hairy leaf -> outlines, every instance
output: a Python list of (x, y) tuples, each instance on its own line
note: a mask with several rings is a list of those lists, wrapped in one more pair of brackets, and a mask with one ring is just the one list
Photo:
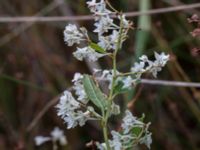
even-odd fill
[(122, 81), (121, 83), (120, 81), (115, 85), (114, 90), (114, 94), (116, 95), (124, 93), (128, 91), (130, 90), (127, 88), (123, 88), (124, 85)]
[(97, 86), (94, 82), (92, 78), (88, 75), (84, 75), (83, 79), (83, 83), (85, 91), (87, 95), (94, 105), (95, 105), (102, 110), (102, 111), (106, 109), (107, 103), (108, 101), (106, 97), (101, 91), (99, 87), (97, 87)]
[(95, 50), (97, 52), (105, 54), (106, 53), (105, 49), (104, 49), (97, 44), (92, 42), (90, 42), (89, 46)]

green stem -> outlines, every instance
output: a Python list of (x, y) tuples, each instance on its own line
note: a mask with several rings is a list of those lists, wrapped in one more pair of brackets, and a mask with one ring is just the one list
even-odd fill
[(111, 111), (111, 109), (113, 98), (115, 84), (117, 77), (117, 66), (116, 59), (118, 51), (121, 49), (121, 43), (122, 39), (123, 27), (122, 16), (120, 13), (120, 25), (119, 36), (117, 44), (117, 48), (116, 49), (113, 53), (113, 73), (112, 82), (111, 89), (110, 91), (108, 100), (109, 100), (108, 104), (108, 108), (104, 116), (103, 117), (104, 119), (102, 123), (103, 130), (104, 140), (106, 144), (107, 149), (110, 150), (111, 150), (108, 139), (108, 135), (107, 126), (108, 119)]
[(103, 121), (102, 123), (103, 133), (104, 139), (107, 149), (107, 150), (111, 150), (109, 143), (108, 136), (107, 123), (107, 121)]
[(114, 8), (110, 3), (109, 0), (104, 1), (106, 2), (106, 3), (114, 12), (119, 13), (119, 11)]

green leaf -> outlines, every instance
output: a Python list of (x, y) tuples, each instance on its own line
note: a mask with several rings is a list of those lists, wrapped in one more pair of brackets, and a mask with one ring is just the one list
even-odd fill
[(131, 89), (125, 88), (122, 87), (124, 86), (123, 82), (119, 81), (117, 84), (116, 86), (115, 84), (114, 90), (114, 94), (117, 95), (123, 93), (124, 93), (130, 90)]
[(132, 133), (137, 136), (139, 136), (141, 133), (143, 131), (141, 127), (133, 127), (132, 129)]
[(83, 83), (85, 91), (88, 97), (92, 102), (95, 105), (102, 110), (102, 111), (106, 109), (108, 100), (107, 100), (106, 96), (102, 93), (99, 87), (97, 87), (97, 86), (93, 80), (89, 75), (84, 75), (83, 79)]
[(105, 54), (106, 53), (105, 49), (104, 49), (97, 44), (92, 42), (90, 42), (89, 46), (95, 50), (97, 52)]

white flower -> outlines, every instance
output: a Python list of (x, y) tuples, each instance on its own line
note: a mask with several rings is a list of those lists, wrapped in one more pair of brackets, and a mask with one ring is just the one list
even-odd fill
[(83, 75), (79, 73), (75, 73), (73, 78), (72, 81), (73, 82), (78, 82), (83, 79)]
[(79, 73), (75, 73), (74, 77), (72, 81), (74, 84), (73, 88), (75, 91), (76, 96), (78, 96), (77, 100), (85, 104), (87, 104), (88, 100), (87, 95), (84, 89), (84, 87), (82, 83), (83, 75)]
[(34, 140), (35, 140), (36, 145), (39, 146), (46, 142), (51, 140), (51, 138), (49, 137), (40, 136), (36, 136)]
[(150, 150), (152, 142), (152, 138), (151, 135), (153, 134), (149, 133), (147, 134), (143, 137), (140, 139), (140, 144), (145, 144)]
[(95, 15), (107, 15), (111, 13), (111, 11), (107, 9), (106, 10), (106, 5), (105, 0), (101, 0), (96, 6), (96, 10)]
[(114, 29), (113, 26), (114, 26), (113, 22), (113, 18), (112, 20), (109, 16), (105, 16), (101, 17), (99, 21), (94, 24), (96, 28), (95, 28), (94, 32), (98, 33), (98, 35), (102, 35), (104, 33), (108, 32), (109, 29)]
[[(159, 54), (155, 52), (154, 51), (155, 61), (150, 61), (146, 55), (142, 55), (142, 56), (138, 58), (142, 61), (138, 63), (137, 62), (133, 65), (135, 66), (131, 68), (131, 71), (134, 73), (136, 73), (136, 77), (139, 78), (141, 77), (142, 73), (146, 72), (150, 72), (155, 77), (157, 77), (157, 73), (161, 71), (162, 69), (162, 67), (164, 67), (169, 59), (169, 55), (165, 55), (164, 53)], [(146, 68), (145, 66), (146, 64)]]
[(108, 70), (103, 70), (102, 74), (100, 78), (100, 80), (105, 80), (109, 82), (109, 89), (111, 89), (111, 87), (113, 76), (112, 72), (114, 71)]
[(148, 62), (149, 60), (147, 56), (145, 55), (141, 55), (143, 56), (139, 57), (140, 60), (144, 62)]
[(153, 77), (157, 78), (157, 73), (161, 71), (163, 69), (159, 66), (152, 66), (149, 70), (149, 72), (151, 72), (153, 76)]
[(92, 1), (88, 1), (85, 3), (89, 6), (87, 7), (92, 7), (97, 5), (97, 4), (96, 0), (90, 0)]
[(155, 78), (157, 77), (157, 73), (161, 71), (162, 69), (162, 67), (164, 67), (169, 59), (169, 55), (165, 55), (164, 53), (159, 54), (155, 52), (154, 51), (154, 55), (156, 60), (154, 62), (148, 61), (149, 65), (149, 67), (147, 67), (147, 70), (152, 73), (152, 74)]
[(63, 94), (60, 98), (59, 104), (57, 104), (56, 108), (58, 109), (58, 113), (57, 111), (58, 116), (61, 116), (61, 118), (64, 118), (69, 111), (72, 111), (80, 107), (79, 103), (75, 100), (71, 93), (72, 92), (66, 91), (64, 91), (64, 96)]
[(62, 117), (61, 118), (65, 121), (66, 124), (67, 122), (67, 127), (68, 129), (73, 128), (78, 125), (82, 126), (84, 125), (86, 121), (90, 119), (90, 113), (89, 115), (88, 111), (84, 112), (78, 109), (82, 108), (80, 107), (80, 103), (76, 100), (75, 99), (69, 91), (65, 91), (63, 96), (61, 96), (60, 100), (56, 107), (58, 110), (57, 115)]
[(79, 112), (71, 112), (66, 115), (63, 119), (67, 124), (67, 128), (70, 129), (76, 127), (78, 125), (82, 126), (85, 125), (85, 122), (90, 119), (88, 115), (81, 111), (77, 111)]
[(137, 118), (133, 116), (131, 112), (128, 110), (126, 110), (125, 114), (126, 114), (124, 118), (123, 117), (123, 121), (122, 126), (121, 124), (124, 134), (130, 133), (128, 132), (134, 127), (141, 127), (145, 124), (144, 123), (138, 120), (137, 119)]
[(63, 146), (67, 144), (67, 140), (65, 136), (63, 131), (57, 127), (53, 128), (55, 129), (50, 133), (51, 136), (50, 137), (38, 136), (35, 137), (35, 142), (37, 146), (39, 146), (48, 141), (58, 142), (57, 141), (61, 144), (59, 145), (62, 145)]
[(70, 24), (66, 26), (64, 32), (64, 41), (68, 44), (66, 45), (71, 46), (76, 43), (77, 44), (81, 43), (79, 42), (83, 40), (84, 40), (84, 35), (77, 29), (76, 25)]
[(120, 17), (119, 15), (118, 18), (121, 19), (122, 19), (123, 27), (124, 28), (129, 28), (130, 26), (130, 22), (126, 19), (124, 14)]
[(102, 35), (103, 33), (108, 32), (109, 29), (112, 29), (113, 26), (117, 26), (113, 23), (113, 19), (109, 16), (111, 13), (111, 11), (107, 9), (106, 8), (106, 4), (104, 0), (99, 1), (101, 2), (96, 2), (96, 0), (91, 0), (93, 1), (88, 1), (87, 3), (89, 8), (92, 13), (94, 13), (96, 23), (94, 24), (96, 28), (95, 28), (94, 32), (98, 33), (98, 35)]
[(106, 4), (104, 0), (99, 1), (101, 2), (96, 2), (96, 0), (92, 0), (87, 2), (88, 7), (92, 13), (94, 13), (96, 15), (106, 15), (110, 13), (111, 11), (107, 9), (106, 8)]
[(109, 50), (111, 49), (116, 50), (118, 45), (119, 33), (117, 30), (113, 30), (112, 32), (113, 33), (108, 36), (100, 36), (99, 39), (99, 45), (100, 45), (105, 49)]
[(108, 38), (108, 36), (99, 36), (99, 40), (98, 45), (102, 47), (103, 49), (107, 50), (111, 49), (110, 42)]
[(97, 3), (96, 0), (92, 0), (85, 3), (88, 5), (88, 6), (91, 12), (95, 12), (96, 11), (96, 7)]
[(57, 141), (59, 141), (60, 145), (66, 145), (67, 143), (66, 137), (65, 136), (63, 130), (62, 130), (57, 127), (56, 126), (52, 132), (51, 131), (52, 140), (56, 142)]
[(103, 143), (96, 142), (96, 145), (99, 150), (107, 150), (106, 145), (107, 144)]
[(112, 34), (108, 36), (99, 36), (99, 40), (98, 44), (103, 48), (106, 50), (110, 50), (111, 49), (115, 50), (117, 47), (118, 40), (119, 36), (119, 32), (115, 30), (113, 30)]
[(95, 50), (90, 47), (86, 47), (82, 48), (77, 48), (77, 51), (72, 54), (79, 60), (82, 61), (84, 58), (89, 60), (90, 61), (96, 61), (100, 58), (106, 55), (107, 54), (102, 54), (95, 52)]
[(154, 53), (155, 59), (156, 59), (154, 63), (154, 64), (158, 65), (162, 67), (166, 65), (166, 64), (169, 59), (169, 55), (165, 55), (163, 52), (160, 54), (159, 54), (155, 52)]
[(133, 80), (131, 77), (132, 76), (127, 76), (129, 77), (124, 77), (126, 78), (122, 79), (123, 85), (124, 83), (123, 88), (130, 88), (132, 86)]
[[(114, 70), (104, 70), (103, 69), (102, 74), (99, 79), (99, 80), (103, 80), (108, 82), (109, 83), (109, 87), (107, 88), (111, 89), (113, 77)], [(118, 77), (116, 80), (115, 84), (116, 84), (120, 81), (122, 81), (122, 77)], [(117, 70), (116, 73), (116, 75), (119, 75), (120, 74)]]
[[(115, 30), (113, 30), (112, 34), (110, 36), (110, 42), (113, 44), (111, 45), (116, 45), (118, 41), (119, 37), (119, 31)], [(116, 46), (113, 46), (113, 49), (116, 49)]]
[(90, 119), (91, 119), (89, 115), (89, 112), (88, 111), (84, 112), (79, 110), (77, 112), (73, 112), (67, 113), (69, 114), (64, 117), (64, 121), (67, 123), (67, 127), (68, 129), (76, 127), (77, 125), (81, 126), (85, 125), (85, 122)]
[(111, 131), (112, 136), (113, 140), (109, 142), (111, 143), (111, 147), (115, 150), (121, 150), (123, 148), (122, 145), (121, 140), (121, 136), (118, 132), (114, 131)]
[(144, 62), (136, 63), (138, 62), (134, 63), (134, 65), (131, 69), (131, 72), (135, 73), (137, 79), (141, 77), (142, 73), (146, 72), (145, 71), (145, 67), (144, 69), (145, 65), (145, 63)]

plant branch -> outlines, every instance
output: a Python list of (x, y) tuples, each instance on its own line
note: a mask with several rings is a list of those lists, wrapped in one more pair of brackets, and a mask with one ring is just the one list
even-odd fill
[[(79, 21), (88, 20), (92, 20), (95, 18), (91, 15), (84, 15), (80, 16), (48, 16), (50, 17), (44, 16), (34, 16), (16, 17), (0, 17), (0, 23), (18, 22), (50, 22), (67, 21)], [(195, 3), (191, 4), (187, 4), (176, 6), (164, 8), (152, 9), (147, 11), (141, 12), (129, 12), (123, 13), (128, 17), (134, 17), (144, 15), (151, 15), (167, 13), (179, 11), (193, 9), (200, 8), (200, 3)], [(114, 15), (113, 17), (115, 17)]]

